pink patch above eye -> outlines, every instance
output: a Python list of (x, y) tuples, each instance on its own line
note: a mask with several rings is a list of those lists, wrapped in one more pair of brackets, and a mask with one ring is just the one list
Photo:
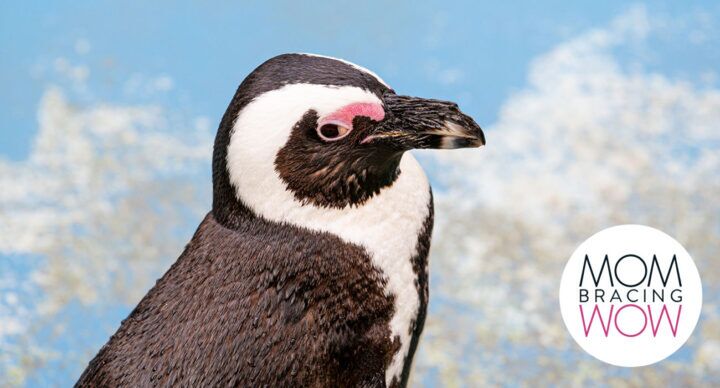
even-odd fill
[(321, 121), (321, 123), (334, 123), (341, 124), (351, 129), (354, 117), (359, 116), (368, 117), (375, 121), (380, 121), (385, 117), (385, 112), (381, 104), (373, 103), (352, 103), (354, 104), (347, 105), (325, 117)]

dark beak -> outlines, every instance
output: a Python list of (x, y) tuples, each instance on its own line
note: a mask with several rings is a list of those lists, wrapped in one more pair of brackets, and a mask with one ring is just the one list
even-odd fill
[(451, 149), (473, 147), (479, 147), (485, 144), (484, 133), (474, 120), (460, 111), (457, 104), (451, 102), (397, 95), (389, 93), (384, 96), (386, 116), (362, 142), (374, 144), (381, 143), (403, 150), (422, 148)]

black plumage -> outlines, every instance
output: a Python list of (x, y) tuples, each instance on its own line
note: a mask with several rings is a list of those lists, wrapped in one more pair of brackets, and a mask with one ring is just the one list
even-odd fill
[[(301, 386), (324, 387), (353, 386), (384, 386), (385, 367), (394, 353), (388, 325), (393, 307), (392, 299), (384, 295), (382, 278), (362, 248), (346, 243), (327, 233), (316, 233), (255, 218), (242, 220), (234, 229), (228, 229), (208, 214), (178, 260), (148, 293), (93, 360), (76, 386)], [(429, 229), (418, 243), (423, 247), (429, 246)], [(425, 247), (416, 261), (424, 266), (427, 251)]]
[[(238, 197), (228, 175), (227, 154), (235, 120), (244, 107), (259, 95), (294, 82), (362, 88), (395, 105), (386, 107), (386, 118), (379, 123), (363, 116), (354, 118), (355, 131), (346, 141), (328, 144), (316, 136), (317, 114), (310, 108), (291, 130), (288, 142), (278, 153), (274, 162), (279, 176), (299, 201), (321, 208), (358, 207), (390, 185), (402, 174), (398, 167), (402, 153), (411, 148), (438, 147), (447, 131), (432, 133), (449, 120), (463, 127), (454, 148), (485, 143), (479, 127), (451, 103), (398, 96), (373, 76), (346, 63), (327, 58), (290, 54), (273, 58), (256, 69), (240, 85), (221, 122), (215, 142), (213, 161), (213, 206), (180, 257), (148, 293), (91, 362), (75, 386), (238, 386), (381, 387), (386, 385), (386, 369), (400, 347), (400, 337), (392, 338), (389, 323), (395, 311), (394, 296), (386, 292), (387, 275), (374, 265), (368, 250), (330, 233), (315, 231), (296, 225), (272, 221), (257, 215)], [(417, 315), (410, 325), (411, 341), (401, 374), (390, 381), (390, 386), (405, 386), (424, 323), (428, 298), (427, 259), (433, 222), (431, 195), (428, 209), (417, 209), (428, 215), (417, 237), (415, 257), (410, 258), (416, 281), (408, 286), (416, 289), (419, 301)], [(406, 137), (382, 137), (386, 132), (406, 130)], [(362, 140), (374, 134), (379, 139), (367, 145)], [(322, 174), (323, 165), (340, 166)]]

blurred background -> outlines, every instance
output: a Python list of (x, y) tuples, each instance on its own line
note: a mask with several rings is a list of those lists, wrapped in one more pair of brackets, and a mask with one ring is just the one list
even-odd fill
[[(139, 300), (180, 253), (211, 204), (210, 161), (214, 131), (239, 82), (260, 62), (282, 52), (311, 52), (345, 58), (376, 71), (400, 93), (456, 101), (485, 128), (489, 145), (481, 150), (417, 153), (435, 188), (437, 218), (431, 257), (431, 310), (414, 367), (413, 386), (719, 386), (720, 380), (720, 4), (707, 1), (628, 3), (624, 1), (568, 2), (350, 2), (171, 1), (0, 2), (0, 386), (69, 386)], [(556, 297), (564, 264), (581, 241), (600, 229), (623, 222), (653, 225), (678, 239), (694, 257), (704, 284), (704, 307), (698, 326), (686, 345), (668, 359), (653, 366), (627, 369), (607, 365), (582, 352), (565, 329)]]

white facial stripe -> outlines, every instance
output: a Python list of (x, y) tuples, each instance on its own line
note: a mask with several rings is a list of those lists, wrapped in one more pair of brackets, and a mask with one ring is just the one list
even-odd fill
[[(294, 200), (275, 170), (274, 163), (278, 152), (286, 143), (294, 126), (308, 110), (314, 109), (321, 118), (351, 103), (381, 103), (377, 96), (372, 93), (356, 87), (339, 87), (310, 84), (291, 84), (278, 89), (261, 94), (248, 104), (240, 113), (234, 125), (227, 155), (227, 163), (230, 181), (243, 201), (257, 214), (273, 214), (277, 210), (282, 208), (281, 204), (293, 204), (284, 197)], [(269, 197), (277, 193), (278, 198)]]
[(335, 60), (346, 64), (351, 66), (356, 69), (368, 74), (375, 78), (376, 80), (388, 88), (392, 89), (384, 80), (375, 73), (368, 69), (343, 59), (323, 55), (308, 53), (298, 53), (301, 55), (311, 56), (314, 57), (325, 58)]
[(391, 337), (399, 336), (401, 343), (400, 350), (394, 357), (386, 373), (386, 381), (389, 386), (393, 378), (400, 376), (410, 343), (410, 322), (416, 318), (419, 304), (411, 258), (416, 254), (417, 239), (427, 216), (430, 198), (428, 181), (417, 161), (407, 152), (400, 162), (401, 174), (395, 182), (360, 206), (340, 209), (329, 209), (299, 202), (287, 188), (274, 168), (274, 161), (278, 151), (285, 145), (293, 127), (308, 109), (315, 109), (322, 116), (351, 103), (381, 103), (375, 95), (358, 88), (300, 84), (293, 84), (258, 96), (241, 111), (235, 123), (228, 150), (227, 163), (229, 176), (238, 197), (256, 214), (272, 221), (288, 223), (313, 230), (331, 233), (347, 241), (364, 247), (370, 255), (374, 265), (382, 271), (387, 281), (386, 293), (395, 295), (395, 313), (390, 321)]

